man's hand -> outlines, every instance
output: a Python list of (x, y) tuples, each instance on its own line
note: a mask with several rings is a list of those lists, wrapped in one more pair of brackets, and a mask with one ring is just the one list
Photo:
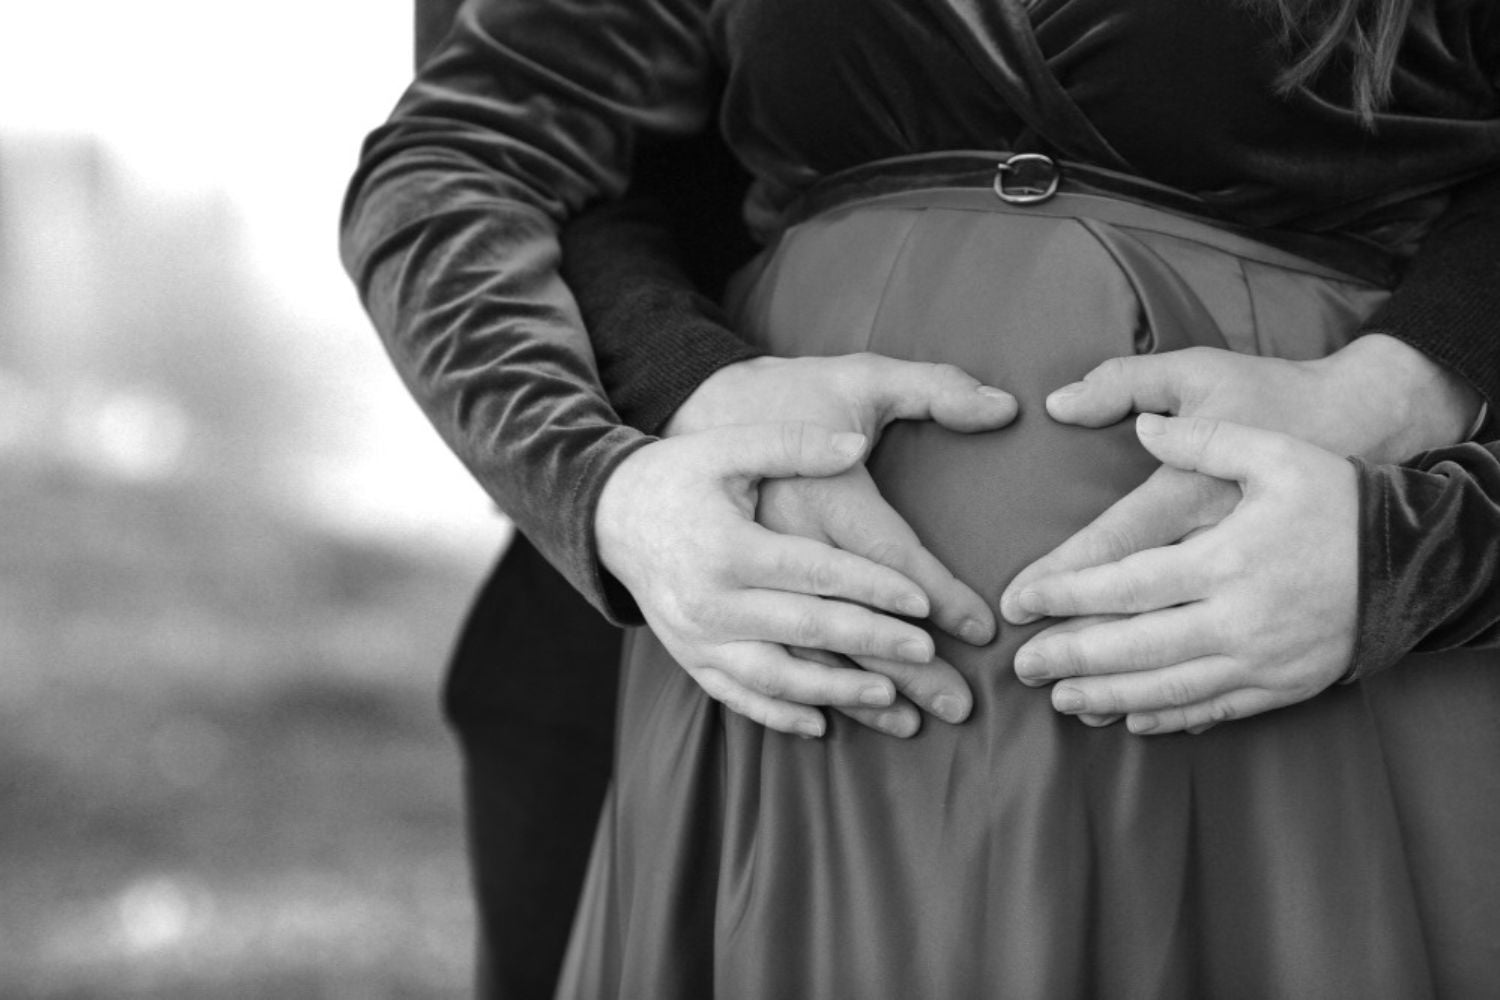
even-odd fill
[(601, 561), (634, 595), (646, 619), (671, 654), (709, 694), (736, 711), (775, 729), (814, 737), (824, 732), (824, 720), (811, 704), (887, 709), (895, 700), (894, 684), (882, 675), (852, 668), (832, 668), (791, 656), (784, 647), (802, 647), (911, 664), (929, 664), (934, 654), (932, 639), (919, 627), (870, 610), (879, 609), (910, 617), (925, 617), (931, 605), (917, 585), (896, 571), (812, 540), (775, 533), (753, 522), (759, 486), (765, 477), (834, 476), (859, 463), (868, 440), (859, 433), (835, 432), (809, 424), (785, 423), (723, 428), (646, 445), (621, 463), (602, 491), (595, 521)]
[[(781, 730), (821, 731), (822, 714), (803, 706), (828, 705), (891, 735), (910, 736), (921, 726), (915, 705), (949, 722), (961, 722), (972, 708), (972, 695), (958, 671), (932, 655), (931, 639), (910, 625), (866, 608), (932, 621), (963, 640), (980, 646), (994, 638), (994, 614), (983, 599), (947, 571), (882, 497), (862, 466), (852, 464), (843, 474), (770, 478), (736, 500), (753, 496), (754, 517), (773, 532), (727, 534), (722, 522), (684, 510), (671, 526), (651, 517), (683, 564), (672, 569), (661, 559), (650, 574), (616, 570), (654, 626), (672, 631), (681, 661), (735, 645), (735, 671), (751, 670), (729, 687), (709, 673), (704, 688), (742, 713)], [(831, 358), (763, 358), (730, 366), (713, 375), (681, 406), (666, 428), (670, 444), (687, 443), (711, 429), (789, 419), (862, 435), (871, 443), (892, 419), (932, 419), (957, 432), (999, 429), (1015, 417), (1016, 401), (1007, 393), (978, 383), (959, 369), (862, 354)], [(654, 505), (680, 500), (664, 478), (704, 459), (702, 439), (689, 450), (656, 453)], [(754, 569), (770, 550), (801, 553), (801, 568), (771, 580)], [(871, 647), (882, 636), (911, 636), (921, 635), (926, 659)], [(705, 576), (739, 584), (704, 590), (698, 582)], [(646, 554), (617, 552), (614, 560), (648, 562)], [(873, 691), (893, 687), (900, 694), (881, 702)], [(785, 616), (795, 607), (801, 627), (789, 630)], [(850, 698), (860, 688), (871, 688), (862, 704)], [(838, 587), (826, 576), (842, 566)], [(889, 590), (898, 579), (908, 590)], [(862, 632), (862, 648), (849, 629)]]

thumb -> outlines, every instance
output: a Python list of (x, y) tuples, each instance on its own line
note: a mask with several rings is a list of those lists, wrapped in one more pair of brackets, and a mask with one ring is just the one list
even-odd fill
[(1009, 424), (1018, 413), (1018, 403), (1010, 393), (982, 383), (955, 365), (904, 361), (879, 357), (873, 359), (866, 382), (880, 411), (882, 425), (894, 419), (933, 420), (948, 429), (963, 432), (975, 432), (993, 430)]
[(1114, 357), (1093, 369), (1082, 380), (1060, 388), (1047, 397), (1046, 406), (1049, 415), (1059, 422), (1092, 427), (1106, 426), (1117, 422), (1134, 411), (1175, 413), (1180, 409), (1191, 373), (1177, 354)]
[(782, 422), (730, 426), (702, 432), (697, 436), (710, 452), (718, 474), (726, 478), (762, 479), (799, 476), (826, 477), (846, 471), (862, 459), (868, 442), (865, 435), (852, 432), (838, 432), (812, 423)]
[(1239, 481), (1245, 488), (1252, 480), (1263, 480), (1291, 468), (1294, 451), (1301, 443), (1286, 435), (1224, 421), (1194, 417), (1165, 417), (1144, 412), (1136, 418), (1137, 436), (1144, 447), (1164, 463), (1179, 469), (1199, 472), (1219, 479)]

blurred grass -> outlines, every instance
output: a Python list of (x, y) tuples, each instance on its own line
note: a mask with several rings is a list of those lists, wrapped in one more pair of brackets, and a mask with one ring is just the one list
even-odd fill
[(458, 761), (436, 708), (441, 661), (489, 553), (462, 560), (336, 538), (281, 518), (232, 484), (177, 479), (142, 486), (42, 461), (8, 461), (0, 466), (0, 996), (14, 998), (154, 997), (447, 997), (467, 994), (473, 932), (462, 846)]

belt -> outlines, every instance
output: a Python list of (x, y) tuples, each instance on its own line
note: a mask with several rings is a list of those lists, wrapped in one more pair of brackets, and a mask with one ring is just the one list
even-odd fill
[(1216, 214), (1203, 200), (1187, 192), (1121, 172), (1032, 153), (1013, 154), (981, 151), (952, 151), (878, 160), (826, 176), (801, 194), (781, 217), (785, 227), (850, 203), (921, 189), (989, 189), (998, 204), (1022, 211), (1032, 207), (1049, 214), (1046, 207), (1060, 195), (1079, 194), (1121, 200), (1161, 210), (1289, 253), (1378, 288), (1392, 288), (1400, 275), (1402, 260), (1396, 253), (1364, 239), (1347, 235), (1245, 226)]

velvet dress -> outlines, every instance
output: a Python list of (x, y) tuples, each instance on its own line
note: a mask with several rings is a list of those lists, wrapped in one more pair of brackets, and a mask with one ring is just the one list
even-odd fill
[[(650, 3), (584, 24), (571, 3), (517, 4), (502, 53), (531, 116), (490, 108), (509, 145), (488, 157), (509, 167), (515, 229), (613, 190), (641, 134), (696, 126), (715, 97), (713, 65), (726, 71), (719, 116), (728, 141), (757, 178), (747, 214), (769, 245), (732, 293), (734, 320), (760, 346), (781, 354), (863, 351), (958, 363), (1039, 413), (1041, 396), (1113, 355), (1205, 344), (1298, 358), (1333, 351), (1380, 312), (1397, 267), (1453, 202), (1500, 164), (1495, 21), (1483, 3), (1419, 7), (1397, 73), (1395, 103), (1369, 129), (1357, 120), (1335, 74), (1284, 99), (1273, 94), (1278, 50), (1268, 27), (1238, 5), (1212, 3), (874, 3), (759, 0), (719, 4)], [(905, 743), (832, 719), (827, 739), (808, 742), (763, 730), (710, 702), (644, 630), (632, 635), (622, 675), (614, 778), (559, 995), (646, 997), (1484, 996), (1500, 974), (1500, 679), (1486, 653), (1453, 653), (1196, 737), (1141, 738), (1056, 716), (1044, 693), (1019, 686), (1009, 661), (1030, 630), (1010, 629), (981, 651), (936, 639), (976, 692), (974, 718), (957, 728), (931, 722)], [(877, 483), (938, 556), (985, 596), (1149, 474), (1151, 463), (1125, 430), (1084, 431), (1025, 416), (1013, 430), (962, 440), (930, 427), (893, 428), (870, 461)], [(989, 166), (1016, 152), (1045, 152), (1062, 166), (1059, 192), (1036, 204), (1012, 204)], [(514, 258), (532, 303), (561, 309), (549, 296), (539, 237)], [(587, 45), (589, 70), (558, 87), (546, 55), (562, 44)]]

